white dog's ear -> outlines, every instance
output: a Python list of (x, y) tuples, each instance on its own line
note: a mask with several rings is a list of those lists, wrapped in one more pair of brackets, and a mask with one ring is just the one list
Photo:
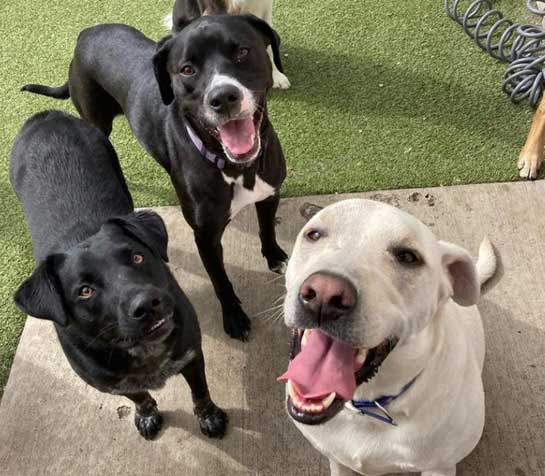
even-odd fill
[(475, 264), (470, 254), (464, 249), (454, 244), (443, 241), (439, 241), (439, 245), (442, 255), (442, 263), (449, 280), (452, 286), (452, 297), (454, 301), (463, 306), (471, 306), (477, 304), (480, 296), (480, 285)]

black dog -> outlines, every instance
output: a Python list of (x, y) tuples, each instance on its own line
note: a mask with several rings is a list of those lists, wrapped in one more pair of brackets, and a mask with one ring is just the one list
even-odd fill
[(250, 330), (250, 321), (242, 308), (225, 271), (221, 238), (230, 219), (245, 205), (256, 203), (263, 254), (271, 271), (284, 271), (287, 256), (277, 243), (275, 233), (275, 217), (279, 201), (278, 191), (286, 175), (285, 162), (279, 141), (267, 117), (266, 94), (272, 85), (271, 66), (265, 47), (271, 44), (280, 68), (277, 34), (265, 22), (251, 15), (232, 16), (220, 15), (199, 18), (177, 34), (166, 36), (158, 45), (133, 28), (122, 25), (101, 25), (84, 30), (79, 36), (66, 85), (55, 88), (38, 85), (27, 85), (22, 89), (57, 98), (71, 98), (81, 115), (109, 136), (114, 116), (125, 114), (134, 133), (145, 148), (169, 173), (180, 201), (184, 216), (193, 229), (199, 252), (222, 306), (224, 329), (232, 337), (245, 340)]
[(203, 433), (212, 437), (223, 437), (228, 417), (210, 399), (205, 375), (200, 332), (195, 311), (167, 267), (167, 233), (161, 218), (153, 212), (133, 212), (133, 205), (114, 150), (107, 138), (98, 130), (81, 120), (57, 111), (37, 114), (27, 121), (15, 141), (10, 160), (10, 178), (28, 219), (38, 267), (15, 294), (15, 301), (23, 311), (35, 317), (52, 320), (64, 352), (73, 369), (85, 382), (101, 391), (126, 396), (136, 404), (135, 423), (141, 435), (150, 440), (161, 428), (162, 418), (148, 390), (161, 388), (170, 376), (181, 373), (191, 387), (195, 412)]

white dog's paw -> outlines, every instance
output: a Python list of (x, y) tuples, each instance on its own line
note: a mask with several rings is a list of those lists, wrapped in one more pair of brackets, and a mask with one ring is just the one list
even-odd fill
[(520, 177), (532, 180), (535, 180), (543, 160), (543, 151), (539, 150), (527, 151), (523, 149), (520, 154), (517, 166), (519, 170)]
[(279, 71), (275, 68), (273, 71), (273, 88), (277, 89), (281, 89), (284, 90), (290, 88), (291, 85), (289, 80), (286, 75), (285, 75)]
[(166, 29), (171, 30), (173, 26), (173, 17), (172, 13), (168, 13), (163, 19), (163, 25)]

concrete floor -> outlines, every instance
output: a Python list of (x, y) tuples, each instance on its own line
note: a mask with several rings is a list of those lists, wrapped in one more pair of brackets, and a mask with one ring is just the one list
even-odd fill
[[(245, 344), (228, 339), (222, 330), (219, 306), (196, 251), (190, 231), (176, 207), (158, 209), (169, 227), (171, 267), (200, 315), (212, 397), (230, 414), (231, 427), (224, 441), (207, 440), (201, 435), (192, 413), (188, 390), (181, 378), (172, 378), (163, 390), (154, 394), (166, 418), (165, 430), (155, 442), (145, 442), (133, 426), (133, 410), (128, 401), (99, 393), (79, 380), (70, 369), (48, 323), (32, 319), (27, 322), (0, 408), (0, 474), (8, 476), (110, 476), (191, 475), (328, 476), (327, 461), (317, 454), (291, 424), (283, 410), (283, 386), (274, 380), (287, 366), (289, 337), (282, 321), (273, 319), (271, 308), (283, 292), (283, 280), (268, 271), (260, 255), (255, 216), (251, 207), (243, 211), (229, 227), (224, 237), (226, 267), (248, 314), (254, 317), (254, 329), (250, 343)], [(389, 202), (418, 216), (442, 238), (464, 245), (475, 254), (483, 234), (488, 234), (501, 253), (505, 273), (500, 283), (484, 296), (479, 306), (484, 319), (488, 345), (484, 376), (487, 399), (487, 418), (484, 436), (478, 448), (457, 468), (460, 476), (545, 476), (545, 269), (545, 182), (465, 186), (424, 190), (406, 190), (356, 195)], [(335, 196), (283, 200), (279, 212), (282, 222), (277, 229), (281, 244), (288, 250), (303, 222), (297, 210), (305, 200), (324, 205), (350, 196)]]

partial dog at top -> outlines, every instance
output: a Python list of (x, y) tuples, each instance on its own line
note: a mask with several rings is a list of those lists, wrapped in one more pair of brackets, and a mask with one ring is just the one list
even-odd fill
[(207, 386), (198, 320), (193, 308), (166, 265), (168, 237), (163, 221), (157, 214), (149, 211), (133, 212), (133, 203), (121, 171), (116, 153), (107, 138), (98, 130), (82, 120), (58, 111), (48, 111), (34, 116), (27, 121), (16, 139), (10, 158), (10, 180), (28, 218), (37, 268), (15, 293), (15, 302), (28, 315), (52, 321), (64, 352), (72, 368), (86, 383), (103, 392), (124, 396), (136, 403), (135, 426), (146, 440), (155, 437), (162, 427), (162, 417), (149, 391), (161, 388), (169, 377), (181, 374), (190, 386), (196, 415), (203, 433), (211, 437), (223, 437), (228, 416), (211, 401)]
[(271, 64), (265, 48), (271, 45), (276, 63), (280, 65), (277, 35), (266, 22), (251, 15), (216, 15), (200, 17), (181, 31), (165, 37), (157, 44), (129, 26), (114, 24), (99, 25), (84, 30), (79, 36), (71, 64), (67, 83), (59, 87), (27, 85), (24, 90), (62, 99), (71, 98), (82, 117), (109, 136), (115, 115), (125, 114), (132, 130), (144, 148), (169, 173), (186, 219), (193, 229), (198, 250), (221, 304), (225, 332), (231, 337), (244, 340), (248, 337), (251, 326), (224, 268), (221, 240), (225, 227), (244, 206), (255, 204), (259, 223), (262, 252), (271, 271), (283, 272), (288, 256), (277, 244), (275, 229), (280, 187), (286, 175), (286, 167), (280, 143), (267, 114), (266, 95), (272, 85)]
[[(252, 14), (267, 22), (273, 28), (273, 0), (176, 0), (172, 14), (167, 15), (164, 22), (166, 27), (170, 29), (174, 32), (180, 31), (192, 21), (197, 18), (204, 15), (229, 14)], [(287, 89), (291, 86), (289, 80), (280, 68), (275, 64), (273, 50), (269, 46), (268, 51), (271, 62), (273, 79), (273, 87), (279, 89)]]
[(485, 411), (482, 372), (485, 350), (483, 326), (477, 307), (482, 285), (495, 274), (497, 263), (493, 247), (487, 239), (482, 242), (477, 263), (459, 246), (438, 240), (428, 228), (414, 217), (392, 206), (367, 200), (346, 200), (323, 209), (306, 224), (298, 236), (286, 274), (285, 322), (294, 331), (294, 346), (288, 370), (280, 379), (287, 381), (287, 409), (294, 423), (315, 448), (329, 458), (332, 476), (346, 476), (356, 474), (375, 475), (421, 471), (423, 476), (455, 476), (456, 465), (474, 449), (482, 435)]

